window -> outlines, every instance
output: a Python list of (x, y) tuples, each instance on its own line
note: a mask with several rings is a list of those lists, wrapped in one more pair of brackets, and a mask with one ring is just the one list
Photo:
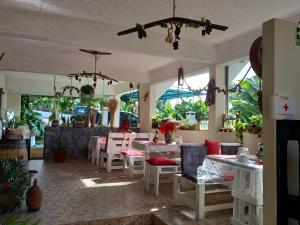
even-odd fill
[[(261, 127), (262, 121), (262, 115), (260, 111), (258, 97), (257, 93), (260, 89), (260, 79), (251, 68), (249, 60), (244, 60), (239, 62), (228, 65), (227, 70), (227, 84), (229, 88), (232, 88), (239, 84), (240, 88), (235, 92), (229, 93), (227, 97), (228, 101), (228, 115), (234, 115), (239, 114), (241, 119), (248, 125), (252, 125), (254, 124)], [(248, 69), (250, 71), (247, 73)], [(243, 82), (241, 80), (244, 78)]]
[(153, 120), (153, 128), (156, 128), (162, 119), (167, 118), (172, 118), (181, 121), (182, 125), (179, 129), (194, 130), (208, 130), (208, 117), (209, 107), (205, 105), (205, 101), (206, 93), (205, 91), (200, 94), (196, 94), (188, 88), (195, 89), (199, 89), (205, 87), (209, 81), (209, 72), (200, 74), (185, 78), (186, 82), (184, 85), (179, 88), (177, 81), (173, 83), (159, 99), (156, 105), (156, 116)]

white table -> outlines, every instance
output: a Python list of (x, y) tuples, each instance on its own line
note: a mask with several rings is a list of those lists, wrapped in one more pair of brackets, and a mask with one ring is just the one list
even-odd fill
[[(234, 205), (233, 216), (231, 219), (231, 223), (235, 225), (235, 224), (242, 225), (246, 224), (251, 225), (262, 225), (263, 223), (263, 165), (258, 165), (252, 160), (248, 160), (246, 163), (240, 162), (236, 159), (228, 158), (220, 156), (207, 156), (205, 160), (210, 160), (223, 163), (232, 166), (234, 174), (234, 183), (232, 193), (233, 198), (234, 196)], [(249, 213), (245, 214), (245, 207), (248, 207), (248, 212)]]
[(145, 152), (145, 158), (148, 159), (151, 153), (168, 153), (177, 151), (180, 152), (180, 147), (181, 145), (174, 142), (175, 143), (169, 144), (165, 144), (164, 142), (160, 142), (156, 143), (149, 141), (133, 141), (132, 146), (136, 149), (141, 150)]

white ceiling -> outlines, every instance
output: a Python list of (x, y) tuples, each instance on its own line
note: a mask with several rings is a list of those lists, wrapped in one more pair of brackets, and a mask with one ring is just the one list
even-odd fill
[[(130, 28), (134, 26), (137, 22), (143, 24), (151, 21), (172, 16), (172, 0), (78, 0), (1, 0), (0, 6), (4, 7), (25, 9), (37, 12), (47, 13), (103, 22), (108, 24), (122, 26)], [(299, 0), (228, 0), (224, 1), (216, 0), (177, 0), (177, 4), (176, 15), (196, 19), (203, 17), (210, 19), (214, 23), (226, 25), (230, 27), (229, 32), (221, 32), (219, 31), (213, 32), (211, 36), (205, 40), (210, 42), (219, 43), (237, 36), (256, 27), (266, 21), (272, 18), (277, 17), (277, 18), (290, 16), (300, 11), (300, 4)], [(196, 39), (202, 39), (200, 31), (188, 31), (181, 35), (183, 36)]]
[(117, 79), (127, 81), (147, 82), (155, 80), (152, 76), (158, 76), (160, 81), (164, 75), (157, 72), (152, 72), (171, 65), (177, 65), (181, 61), (191, 62), (206, 65), (217, 61), (219, 48), (222, 44), (247, 33), (260, 27), (263, 22), (272, 18), (287, 18), (300, 13), (300, 0), (228, 0), (224, 1), (216, 0), (177, 0), (177, 16), (199, 19), (203, 16), (208, 18), (214, 23), (225, 25), (230, 27), (227, 32), (215, 31), (208, 37), (202, 38), (200, 32), (189, 29), (181, 32), (180, 50), (175, 51), (163, 41), (167, 31), (163, 29), (156, 29), (149, 31), (147, 40), (138, 40), (136, 34), (120, 37), (116, 35), (118, 31), (135, 26), (135, 22), (144, 23), (171, 16), (172, 10), (172, 0), (36, 0), (1, 0), (0, 5), (0, 52), (6, 52), (4, 60), (0, 64), (0, 69), (5, 70), (54, 74), (66, 74), (93, 69), (93, 57), (78, 51), (79, 48), (88, 48), (113, 52), (112, 56), (103, 56), (98, 67), (102, 72), (112, 76)]

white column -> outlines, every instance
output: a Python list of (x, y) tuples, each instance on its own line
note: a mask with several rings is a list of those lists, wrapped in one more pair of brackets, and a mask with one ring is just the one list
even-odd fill
[(113, 127), (119, 128), (120, 122), (120, 100), (121, 102), (120, 98), (122, 94), (117, 94), (119, 95), (115, 95), (115, 97), (118, 101), (118, 106), (115, 113), (115, 117)]

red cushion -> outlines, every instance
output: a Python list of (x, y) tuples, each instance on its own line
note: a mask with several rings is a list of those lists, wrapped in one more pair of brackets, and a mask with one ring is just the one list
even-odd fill
[(151, 158), (147, 160), (146, 161), (150, 164), (155, 166), (170, 165), (176, 165), (176, 161), (173, 159), (166, 157), (154, 157), (152, 158)]
[(122, 151), (121, 153), (122, 155), (131, 156), (141, 156), (145, 155), (141, 152), (136, 150), (128, 150), (126, 151)]
[(207, 154), (210, 155), (221, 155), (221, 145), (219, 141), (215, 141), (205, 140), (205, 145), (207, 148)]

